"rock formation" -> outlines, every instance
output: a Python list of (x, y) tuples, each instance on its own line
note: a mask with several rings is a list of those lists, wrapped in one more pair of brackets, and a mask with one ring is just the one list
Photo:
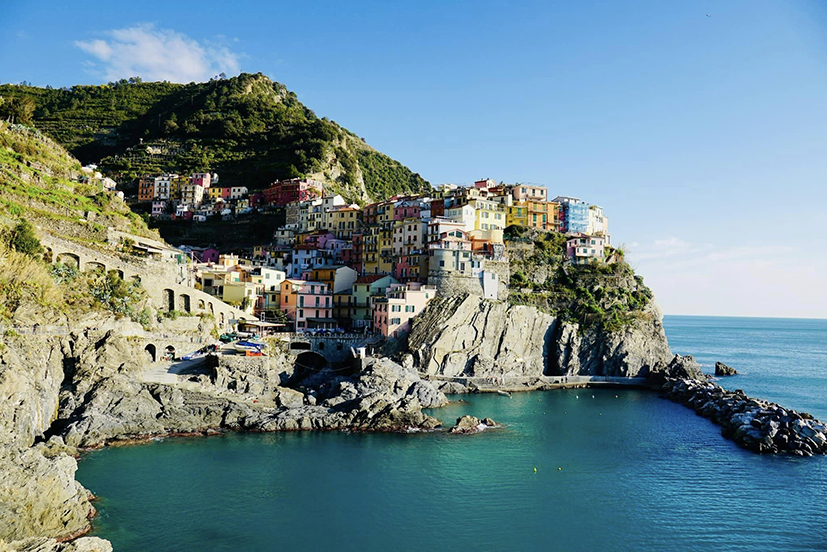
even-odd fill
[(411, 362), (426, 374), (454, 377), (487, 377), (512, 378), (563, 375), (588, 375), (634, 377), (667, 370), (673, 358), (668, 346), (661, 321), (661, 313), (653, 302), (647, 309), (648, 316), (617, 332), (606, 332), (594, 327), (584, 328), (561, 320), (530, 306), (510, 306), (504, 302), (490, 301), (469, 295), (435, 300), (423, 314), (415, 320), (408, 340)]
[(715, 376), (733, 376), (739, 373), (733, 368), (723, 363), (724, 362), (717, 361), (715, 364)]
[(454, 427), (449, 430), (450, 433), (457, 434), (472, 434), (481, 432), (489, 428), (498, 426), (491, 418), (480, 419), (475, 417), (466, 415), (458, 418)]

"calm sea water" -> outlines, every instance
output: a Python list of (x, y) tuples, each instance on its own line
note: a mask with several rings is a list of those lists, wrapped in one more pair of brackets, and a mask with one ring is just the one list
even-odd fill
[[(235, 435), (169, 440), (140, 446), (106, 449), (89, 455), (81, 462), (77, 478), (100, 497), (96, 533), (113, 541), (116, 550), (787, 550), (827, 549), (827, 458), (762, 457), (743, 451), (721, 437), (717, 427), (683, 407), (642, 391), (579, 390), (515, 394), (511, 399), (495, 395), (474, 395), (433, 413), (448, 423), (463, 413), (494, 417), (506, 427), (473, 436), (317, 433)], [(693, 354), (705, 365), (720, 359), (746, 373), (724, 383), (827, 418), (827, 321), (666, 317), (667, 332), (674, 351)]]

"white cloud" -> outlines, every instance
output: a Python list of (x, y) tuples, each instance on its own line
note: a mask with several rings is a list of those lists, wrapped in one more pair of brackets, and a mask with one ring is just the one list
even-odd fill
[(93, 69), (108, 81), (137, 76), (145, 80), (165, 80), (182, 83), (194, 81), (204, 81), (222, 72), (233, 74), (239, 73), (239, 56), (222, 45), (201, 43), (181, 33), (168, 29), (157, 29), (151, 24), (141, 24), (136, 26), (108, 31), (104, 33), (105, 38), (75, 42), (76, 46), (97, 60)]
[(674, 314), (811, 317), (823, 317), (827, 311), (827, 291), (823, 274), (827, 273), (827, 261), (802, 244), (748, 244), (731, 242), (717, 245), (690, 242), (677, 238), (664, 238), (645, 244), (637, 244), (626, 256), (653, 291), (664, 312)]

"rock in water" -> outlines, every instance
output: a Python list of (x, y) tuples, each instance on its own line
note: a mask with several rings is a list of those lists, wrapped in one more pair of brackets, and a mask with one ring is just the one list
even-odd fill
[(497, 425), (491, 418), (486, 418), (482, 420), (473, 416), (465, 415), (458, 418), (455, 427), (450, 429), (450, 433), (459, 434), (469, 434), (478, 433), (490, 427), (493, 427)]
[(735, 369), (719, 361), (715, 363), (715, 376), (731, 376), (739, 374)]

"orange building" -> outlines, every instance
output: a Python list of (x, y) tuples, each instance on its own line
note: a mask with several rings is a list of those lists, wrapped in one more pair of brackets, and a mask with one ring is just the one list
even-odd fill
[(280, 295), (280, 303), (279, 307), (287, 316), (290, 321), (295, 321), (297, 312), (298, 296), (304, 281), (295, 279), (286, 279), (279, 285)]

